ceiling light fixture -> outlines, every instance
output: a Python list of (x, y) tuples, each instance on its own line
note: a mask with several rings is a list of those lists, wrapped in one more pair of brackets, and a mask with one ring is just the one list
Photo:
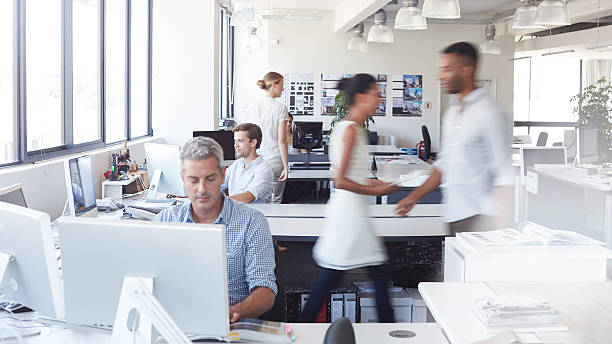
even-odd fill
[(257, 50), (258, 49), (262, 48), (262, 42), (258, 34), (257, 33), (257, 28), (251, 28), (249, 31), (245, 48), (249, 51)]
[(367, 42), (369, 43), (373, 42), (378, 43), (393, 43), (393, 34), (392, 30), (389, 25), (386, 24), (387, 20), (387, 16), (385, 10), (379, 9), (374, 16), (374, 20), (375, 24), (370, 27), (367, 38)]
[(460, 12), (460, 6), (458, 0), (424, 0), (423, 8), (422, 13), (424, 17), (440, 19), (457, 19), (461, 17)]
[(348, 45), (348, 50), (353, 51), (364, 52), (368, 52), (366, 40), (363, 36), (364, 28), (364, 24), (360, 23), (353, 28), (352, 32), (352, 36), (349, 40)]
[(524, 6), (517, 8), (514, 15), (512, 28), (515, 30), (526, 29), (539, 29), (546, 27), (543, 25), (539, 25), (535, 23), (536, 19), (537, 7), (535, 0), (526, 0), (527, 4)]
[(484, 54), (494, 54), (498, 55), (502, 52), (499, 44), (496, 39), (495, 36), (496, 31), (494, 23), (490, 23), (486, 26), (485, 33), (485, 39), (480, 45), (480, 52)]
[(539, 4), (537, 8), (535, 24), (537, 25), (554, 26), (559, 26), (570, 25), (570, 19), (568, 10), (567, 6), (565, 2), (561, 0), (544, 0)]
[(423, 30), (427, 29), (427, 21), (425, 17), (423, 17), (421, 8), (418, 7), (418, 0), (403, 0), (403, 6), (398, 12), (395, 19), (394, 29), (411, 30)]

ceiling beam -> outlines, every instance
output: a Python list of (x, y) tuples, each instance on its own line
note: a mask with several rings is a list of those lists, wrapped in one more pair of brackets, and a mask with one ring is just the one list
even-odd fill
[(348, 31), (381, 8), (388, 4), (391, 0), (344, 0), (336, 7), (334, 17), (334, 31), (343, 33)]

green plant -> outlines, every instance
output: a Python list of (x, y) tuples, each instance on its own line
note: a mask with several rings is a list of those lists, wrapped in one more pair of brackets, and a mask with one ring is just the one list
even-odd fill
[[(348, 112), (349, 108), (347, 100), (345, 95), (343, 92), (339, 92), (334, 99), (334, 106), (332, 112), (334, 116), (331, 122), (330, 135), (336, 123), (344, 119)], [(369, 133), (369, 125), (375, 123), (374, 119), (371, 115), (364, 124), (363, 128)]]
[(570, 101), (576, 103), (572, 112), (578, 116), (575, 128), (596, 128), (600, 130), (599, 139), (599, 144), (600, 160), (604, 160), (608, 151), (612, 146), (612, 84), (604, 77), (587, 87), (580, 93), (572, 97)]

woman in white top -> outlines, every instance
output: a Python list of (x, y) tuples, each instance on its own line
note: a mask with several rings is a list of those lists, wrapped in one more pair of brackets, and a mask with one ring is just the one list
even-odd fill
[(377, 237), (368, 214), (368, 196), (382, 196), (396, 191), (395, 186), (370, 178), (369, 165), (371, 160), (368, 155), (366, 134), (363, 128), (365, 121), (375, 113), (379, 102), (378, 87), (375, 79), (369, 74), (357, 74), (353, 78), (340, 80), (338, 87), (346, 96), (350, 110), (345, 119), (336, 124), (331, 135), (329, 154), (335, 186), (326, 210), (326, 219), (322, 232), (313, 249), (313, 258), (323, 270), (300, 317), (300, 322), (314, 322), (323, 303), (332, 288), (338, 284), (345, 270), (366, 267), (374, 281), (379, 322), (393, 322), (393, 316), (390, 308), (387, 289), (389, 278), (385, 265), (387, 259), (386, 248), (381, 238)]
[(275, 72), (269, 72), (264, 76), (263, 80), (259, 80), (257, 84), (259, 88), (265, 91), (265, 97), (256, 103), (251, 105), (242, 119), (241, 123), (252, 123), (256, 124), (261, 128), (263, 135), (260, 151), (259, 152), (272, 168), (274, 174), (272, 203), (281, 203), (286, 180), (288, 176), (289, 169), (288, 160), (288, 148), (286, 132), (286, 128), (288, 117), (288, 109), (282, 104), (274, 100), (283, 93), (283, 76)]

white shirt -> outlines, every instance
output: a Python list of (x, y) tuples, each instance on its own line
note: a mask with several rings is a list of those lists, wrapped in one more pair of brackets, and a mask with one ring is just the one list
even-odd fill
[(244, 158), (240, 158), (233, 163), (226, 169), (224, 182), (221, 188), (223, 190), (228, 189), (229, 196), (246, 192), (250, 192), (256, 199), (251, 203), (266, 203), (272, 195), (272, 189), (273, 173), (271, 167), (259, 156), (245, 167)]
[(261, 129), (263, 134), (261, 146), (258, 152), (267, 161), (282, 161), (278, 139), (278, 123), (288, 120), (288, 110), (284, 105), (269, 97), (265, 98), (250, 106), (240, 122), (243, 123), (252, 123), (257, 124)]
[(497, 186), (506, 186), (513, 185), (513, 178), (510, 129), (507, 122), (508, 118), (503, 110), (486, 93), (483, 88), (478, 88), (461, 100), (457, 98), (446, 111), (442, 121), (441, 149), (434, 167), (442, 173), (443, 213), (443, 219), (448, 222), (455, 222), (479, 214), (494, 215), (497, 209), (494, 209), (492, 190)]

